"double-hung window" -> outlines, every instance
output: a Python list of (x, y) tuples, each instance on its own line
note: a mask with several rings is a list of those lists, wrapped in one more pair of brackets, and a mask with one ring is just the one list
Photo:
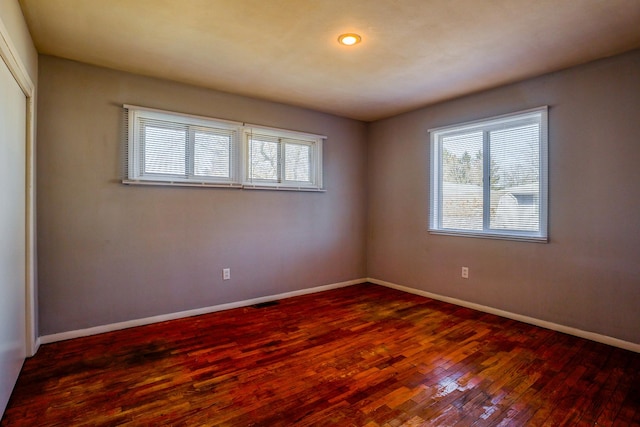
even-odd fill
[(431, 182), (429, 230), (433, 233), (536, 241), (547, 241), (547, 156), (547, 106), (522, 112), (430, 130), (431, 144)]
[(187, 115), (140, 107), (125, 105), (127, 132), (127, 150), (124, 182), (128, 184), (145, 184), (216, 186), (259, 189), (280, 189), (313, 191), (322, 190), (322, 143), (324, 136), (280, 129), (264, 127), (237, 122)]
[(322, 153), (322, 136), (256, 127), (252, 127), (244, 131), (246, 165), (245, 188), (254, 187), (269, 187), (289, 189), (318, 189), (322, 187), (322, 177), (320, 160)]

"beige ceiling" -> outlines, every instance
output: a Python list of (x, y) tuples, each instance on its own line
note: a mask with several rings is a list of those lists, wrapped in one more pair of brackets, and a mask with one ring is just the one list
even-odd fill
[[(619, 53), (640, 47), (640, 0), (19, 0), (37, 49), (42, 53), (107, 67), (300, 106), (366, 121), (382, 118), (436, 102)], [(362, 43), (353, 47), (340, 46), (336, 41), (338, 34), (357, 31), (362, 37)]]

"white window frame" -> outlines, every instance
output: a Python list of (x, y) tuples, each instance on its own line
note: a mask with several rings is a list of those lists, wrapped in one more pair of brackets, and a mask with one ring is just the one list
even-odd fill
[[(243, 156), (244, 161), (243, 188), (248, 189), (274, 189), (308, 191), (321, 191), (323, 186), (322, 177), (322, 143), (325, 136), (260, 126), (246, 126), (243, 132)], [(252, 176), (251, 159), (251, 140), (253, 135), (262, 135), (278, 141), (278, 162), (276, 179), (259, 179)], [(286, 179), (286, 161), (285, 148), (286, 144), (306, 145), (310, 148), (309, 181), (295, 181)]]
[[(433, 234), (473, 237), (541, 242), (548, 242), (548, 106), (537, 108), (459, 124), (430, 129), (430, 153), (431, 159), (430, 186), (429, 232)], [(490, 181), (488, 177), (491, 161), (491, 154), (488, 149), (488, 141), (485, 135), (483, 143), (484, 163), (483, 172), (484, 176), (482, 191), (485, 208), (483, 210), (483, 230), (473, 230), (446, 228), (442, 226), (443, 217), (442, 210), (442, 148), (443, 138), (454, 135), (481, 131), (486, 135), (489, 131), (504, 127), (515, 126), (533, 120), (539, 120), (539, 206), (538, 217), (539, 231), (534, 231), (499, 229), (490, 229), (489, 210), (487, 206), (490, 192)]]
[[(179, 113), (125, 104), (125, 134), (124, 176), (122, 183), (132, 185), (198, 186), (255, 189), (307, 191), (323, 191), (322, 143), (326, 136), (249, 124), (238, 122)], [(141, 165), (144, 160), (143, 143), (141, 139), (141, 129), (143, 119), (159, 120), (173, 124), (186, 126), (190, 129), (185, 155), (186, 159), (185, 176), (180, 176), (163, 174), (145, 173)], [(284, 150), (280, 150), (278, 169), (280, 173), (277, 180), (261, 180), (251, 179), (249, 142), (253, 132), (278, 139), (279, 143), (285, 145), (289, 143), (305, 145), (310, 147), (309, 181), (294, 181), (285, 179), (286, 161)], [(206, 177), (194, 174), (194, 154), (193, 129), (217, 129), (229, 133), (232, 137), (230, 157), (230, 173), (228, 177)]]
[[(127, 177), (123, 182), (129, 184), (153, 184), (176, 185), (207, 186), (240, 187), (238, 180), (240, 166), (238, 161), (239, 143), (239, 129), (241, 123), (223, 120), (170, 112), (135, 106), (124, 105), (128, 112)], [(186, 160), (185, 173), (184, 177), (163, 174), (147, 173), (143, 170), (143, 142), (141, 138), (142, 119), (157, 120), (173, 124), (186, 126), (189, 130), (185, 156)], [(231, 135), (229, 177), (208, 177), (194, 174), (194, 146), (193, 135), (197, 129), (212, 129), (227, 132)]]

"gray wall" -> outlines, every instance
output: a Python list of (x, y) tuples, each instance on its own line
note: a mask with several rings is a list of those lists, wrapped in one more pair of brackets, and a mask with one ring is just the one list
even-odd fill
[[(368, 168), (369, 173), (367, 271), (370, 277), (633, 342), (640, 342), (640, 50), (630, 53), (433, 106), (371, 124), (369, 129)], [(427, 231), (429, 203), (429, 129), (437, 127), (536, 107), (549, 104), (550, 183), (549, 222), (550, 243), (544, 244), (430, 235)], [(461, 265), (470, 267), (470, 277), (467, 281), (460, 278)]]
[[(362, 123), (301, 109), (99, 68), (44, 56), (40, 58), (38, 194), (40, 334), (44, 335), (312, 287), (366, 276), (633, 342), (640, 343), (640, 149), (640, 51), (634, 52), (462, 98), (366, 125)], [(428, 129), (539, 106), (550, 105), (550, 243), (542, 244), (431, 235), (427, 232), (429, 168)], [(120, 104), (127, 103), (329, 135), (325, 148), (325, 184), (328, 191), (322, 194), (210, 189), (127, 187), (119, 183)], [(232, 281), (221, 281), (221, 268), (232, 268)], [(470, 266), (470, 280), (460, 279), (460, 266)]]
[[(366, 124), (360, 122), (293, 107), (100, 68), (42, 55), (39, 62), (38, 145), (38, 246), (40, 335), (50, 334), (281, 293), (365, 277), (366, 228), (365, 155)], [(119, 183), (122, 115), (121, 104), (125, 103), (327, 135), (324, 147), (324, 193), (282, 192), (275, 191), (126, 186)], [(231, 267), (231, 281), (222, 281), (221, 269)]]

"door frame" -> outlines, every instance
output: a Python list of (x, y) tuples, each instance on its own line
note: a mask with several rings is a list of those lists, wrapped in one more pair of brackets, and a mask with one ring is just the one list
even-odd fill
[(25, 225), (25, 245), (26, 251), (25, 258), (26, 262), (25, 275), (25, 302), (26, 324), (25, 336), (26, 340), (25, 357), (31, 357), (36, 353), (40, 344), (37, 329), (37, 324), (35, 314), (37, 310), (36, 284), (37, 278), (36, 225), (36, 196), (35, 182), (36, 175), (35, 154), (35, 101), (36, 93), (35, 86), (10, 38), (4, 23), (0, 19), (0, 56), (5, 63), (16, 82), (26, 97), (26, 153), (25, 164), (26, 168), (25, 187), (26, 212)]

